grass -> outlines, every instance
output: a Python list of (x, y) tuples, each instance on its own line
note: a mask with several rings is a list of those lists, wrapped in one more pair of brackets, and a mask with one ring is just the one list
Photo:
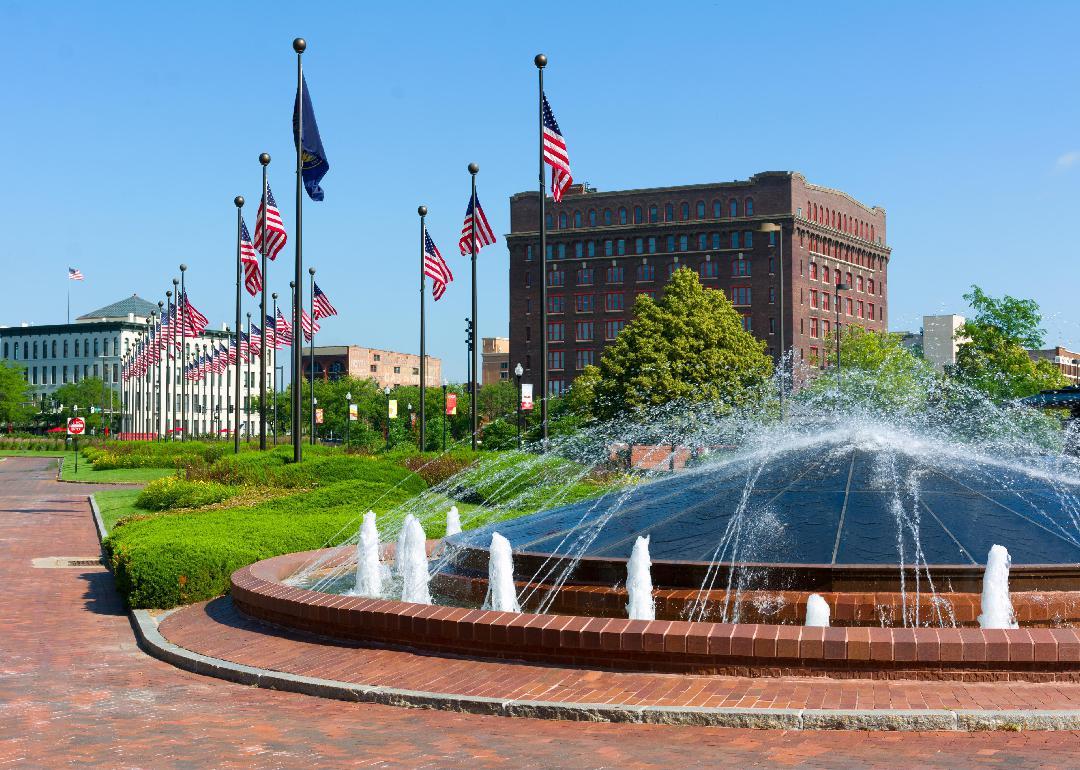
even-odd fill
[(23, 456), (58, 457), (65, 456), (72, 453), (60, 450), (33, 450), (11, 449), (0, 449), (0, 457), (5, 456), (14, 456), (18, 457)]
[(143, 483), (167, 476), (175, 475), (175, 469), (167, 468), (125, 468), (102, 470), (96, 470), (92, 464), (84, 458), (80, 458), (78, 462), (78, 473), (75, 469), (75, 452), (68, 452), (63, 454), (64, 461), (61, 477), (62, 481), (109, 483)]
[(96, 501), (107, 533), (112, 532), (117, 522), (122, 518), (133, 515), (146, 513), (135, 507), (134, 502), (141, 491), (137, 489), (129, 490), (108, 490), (95, 493), (94, 497)]

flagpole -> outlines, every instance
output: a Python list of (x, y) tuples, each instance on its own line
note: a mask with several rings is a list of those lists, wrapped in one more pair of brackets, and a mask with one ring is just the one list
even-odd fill
[(234, 198), (234, 204), (237, 210), (236, 233), (236, 272), (235, 305), (235, 331), (234, 336), (236, 349), (235, 370), (235, 397), (233, 423), (234, 453), (239, 453), (240, 449), (239, 424), (240, 420), (240, 405), (241, 379), (240, 354), (241, 306), (242, 302), (241, 287), (241, 248), (242, 208), (245, 202), (244, 197), (239, 195)]
[(69, 326), (70, 324), (70, 278), (69, 276), (67, 291), (67, 312), (66, 316), (67, 320), (66, 322)]
[[(162, 402), (162, 385), (161, 381), (164, 368), (162, 364), (160, 352), (161, 332), (160, 321), (156, 323), (155, 332), (155, 344), (159, 349), (155, 351), (155, 357), (154, 357), (156, 369), (155, 382), (157, 393), (154, 403), (155, 413), (155, 437), (159, 438), (163, 436), (163, 431), (164, 409)], [(162, 320), (164, 309), (164, 302), (158, 301), (158, 318)]]
[(273, 446), (277, 447), (278, 413), (278, 406), (277, 399), (278, 391), (276, 357), (276, 352), (278, 348), (279, 332), (277, 328), (277, 321), (278, 313), (277, 304), (278, 292), (272, 292), (273, 310), (273, 317), (275, 334), (274, 339), (274, 366), (272, 367), (273, 387)]
[(426, 411), (425, 407), (426, 383), (425, 315), (425, 292), (426, 284), (424, 267), (425, 257), (426, 231), (426, 215), (428, 210), (426, 206), (420, 205), (417, 210), (420, 217), (420, 355), (420, 381), (419, 414), (420, 423), (419, 434), (419, 449), (422, 454), (426, 446)]
[(246, 331), (247, 337), (248, 355), (247, 376), (245, 386), (244, 407), (246, 437), (246, 442), (250, 444), (250, 398), (251, 394), (250, 375), (252, 370), (251, 361), (251, 349), (250, 345), (251, 325), (251, 312), (246, 312), (247, 327)]
[(311, 309), (310, 317), (311, 323), (311, 335), (309, 357), (309, 378), (310, 382), (309, 395), (310, 424), (309, 429), (309, 441), (312, 446), (316, 445), (315, 400), (314, 391), (315, 373), (314, 366), (315, 320), (315, 310), (313, 302), (314, 294), (314, 283), (315, 267), (308, 268), (310, 279), (310, 288), (309, 297)]
[[(181, 350), (182, 360), (186, 359), (186, 336), (187, 304), (185, 280), (185, 275), (187, 268), (187, 264), (180, 264), (181, 277), (180, 281), (182, 302), (180, 306), (181, 314)], [(188, 426), (186, 401), (188, 396), (187, 377), (182, 377), (181, 408), (181, 441), (187, 441)]]
[[(171, 424), (172, 420), (170, 395), (174, 389), (172, 379), (171, 341), (163, 338), (165, 359), (164, 365), (166, 382), (164, 390), (165, 400), (163, 418), (164, 432), (167, 439), (171, 437)], [(169, 321), (169, 336), (173, 334), (173, 323), (172, 290), (166, 290), (166, 299), (167, 317)]]
[[(267, 167), (271, 160), (271, 156), (265, 152), (259, 155), (259, 161), (262, 166), (262, 221), (261, 225), (262, 235), (260, 242), (262, 281), (260, 312), (262, 319), (262, 324), (265, 328), (265, 316), (268, 278), (267, 269), (267, 238), (266, 233), (267, 211)], [(266, 380), (265, 376), (266, 362), (266, 336), (264, 327), (260, 349), (260, 406), (259, 410), (260, 428), (260, 437), (259, 442), (260, 450), (265, 450), (267, 446), (266, 439)]]
[(471, 446), (473, 451), (477, 450), (478, 417), (477, 412), (477, 331), (477, 258), (476, 231), (479, 213), (476, 201), (476, 175), (479, 170), (479, 165), (474, 162), (469, 164), (468, 168), (471, 178), (471, 209), (472, 213), (471, 230), (471, 268), (472, 286), (471, 295), (472, 335), (472, 348), (470, 360), (472, 375), (470, 379), (471, 422)]
[(543, 54), (537, 54), (534, 59), (534, 63), (538, 70), (539, 86), (538, 104), (539, 124), (539, 224), (540, 242), (539, 246), (541, 299), (540, 308), (540, 329), (541, 349), (540, 362), (541, 382), (540, 387), (541, 425), (542, 431), (541, 452), (546, 452), (548, 444), (548, 352), (547, 317), (546, 228), (546, 206), (543, 105), (543, 76), (548, 58)]
[(302, 461), (301, 423), (302, 343), (302, 327), (300, 314), (302, 306), (302, 200), (303, 96), (303, 78), (302, 55), (306, 48), (306, 42), (302, 37), (293, 40), (293, 49), (297, 55), (297, 102), (300, 107), (297, 111), (296, 144), (296, 227), (294, 281), (294, 324), (292, 374), (293, 379), (292, 398), (292, 418), (294, 462)]

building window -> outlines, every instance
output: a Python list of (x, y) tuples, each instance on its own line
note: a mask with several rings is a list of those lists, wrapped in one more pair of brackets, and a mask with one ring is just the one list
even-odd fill
[(592, 341), (594, 338), (594, 322), (590, 321), (579, 321), (575, 323), (575, 340), (580, 341)]
[(666, 237), (666, 250), (669, 254), (675, 251), (675, 235), (670, 235)]
[(574, 254), (576, 258), (582, 258), (584, 255), (584, 244), (580, 241), (574, 242)]
[(812, 308), (819, 308), (819, 294), (817, 289), (810, 289), (810, 304)]
[(638, 282), (650, 282), (655, 280), (655, 266), (650, 264), (641, 264), (637, 266), (637, 275), (636, 277)]
[(563, 322), (549, 322), (547, 326), (548, 342), (560, 342), (564, 341), (565, 331), (565, 327)]
[(370, 368), (370, 372), (374, 373), (377, 372), (377, 365), (371, 363)]
[(868, 280), (868, 291), (870, 294), (874, 294), (875, 288), (875, 283), (873, 277)]
[(74, 342), (74, 357), (80, 357), (80, 342), (77, 338)]
[(626, 323), (625, 320), (609, 320), (605, 322), (605, 339), (610, 341), (615, 339), (620, 331), (624, 328)]
[(622, 311), (624, 308), (624, 294), (620, 292), (618, 293), (609, 293), (605, 295), (605, 311), (609, 312), (618, 311)]
[(857, 303), (857, 318), (864, 318), (864, 301), (860, 300)]
[(641, 206), (634, 206), (634, 223), (638, 224), (642, 223), (643, 219), (643, 212)]
[(626, 251), (626, 243), (625, 239), (618, 239), (616, 242), (616, 254), (620, 256), (625, 255)]
[(607, 270), (606, 281), (610, 284), (621, 284), (624, 282), (625, 274), (624, 266), (610, 266)]
[(681, 219), (684, 221), (690, 220), (689, 219), (690, 210), (688, 202), (683, 202), (680, 207)]
[(547, 297), (548, 309), (548, 313), (553, 314), (562, 314), (565, 310), (565, 297), (561, 295), (553, 295)]
[(744, 210), (745, 216), (749, 217), (754, 215), (754, 203), (752, 197), (747, 197), (744, 206)]
[(775, 257), (769, 257), (768, 268), (770, 275), (775, 273)]
[(525, 261), (533, 261), (534, 257), (533, 252), (533, 247), (531, 244), (527, 244), (526, 247), (525, 257)]
[(823, 339), (827, 339), (829, 337), (830, 331), (831, 326), (829, 321), (822, 319), (822, 335)]
[(746, 231), (744, 234), (744, 248), (748, 249), (753, 248), (753, 231)]
[(770, 304), (774, 304), (776, 296), (776, 291), (775, 287), (770, 286), (769, 289), (769, 300), (768, 300)]
[(864, 276), (857, 276), (857, 289), (860, 293), (864, 291)]
[(699, 273), (702, 278), (714, 278), (718, 277), (719, 270), (718, 269), (718, 263), (713, 261), (708, 261), (700, 263), (699, 267)]
[(830, 310), (831, 302), (831, 295), (828, 291), (824, 291), (821, 295), (821, 299), (822, 309), (826, 311)]
[(655, 254), (657, 249), (656, 237), (649, 237), (647, 241), (648, 251), (649, 254)]
[(603, 214), (603, 219), (604, 225), (612, 225), (612, 213), (610, 209), (604, 209)]
[(775, 333), (775, 318), (770, 316), (769, 321), (769, 333), (771, 334)]
[(822, 272), (822, 278), (823, 282), (827, 283), (831, 283), (831, 272), (829, 266), (824, 266)]
[(729, 205), (729, 216), (734, 218), (738, 216), (738, 203), (736, 199), (731, 199)]
[(730, 247), (734, 249), (740, 248), (740, 239), (738, 231), (731, 233), (730, 242)]
[(557, 253), (558, 259), (566, 259), (566, 243), (560, 243), (557, 247)]
[(595, 247), (596, 242), (591, 240), (587, 242), (587, 247), (586, 252), (588, 257), (594, 257), (596, 252)]
[(818, 266), (816, 262), (809, 262), (809, 278), (812, 280), (816, 280), (818, 277)]
[(37, 360), (38, 356), (38, 343), (35, 339), (32, 346), (32, 358)]
[(752, 332), (752, 319), (750, 315), (742, 315), (742, 323), (743, 329), (747, 332)]
[(674, 272), (679, 269), (680, 265), (677, 261), (673, 261), (667, 265), (667, 276), (669, 280), (672, 277)]
[(549, 260), (553, 259), (553, 252), (554, 248), (553, 244), (547, 244), (546, 249), (546, 258)]
[(687, 251), (689, 247), (689, 243), (688, 236), (682, 234), (679, 238), (679, 251)]
[(567, 226), (567, 216), (565, 212), (559, 214), (559, 228), (564, 230)]
[(565, 392), (566, 388), (565, 380), (561, 379), (549, 379), (549, 395), (560, 396)]
[(871, 320), (875, 320), (875, 303), (868, 303), (868, 318)]
[(635, 238), (635, 254), (642, 254), (644, 251), (644, 240), (641, 238)]
[(580, 372), (587, 366), (593, 365), (594, 361), (594, 351), (590, 349), (576, 350), (575, 369)]
[(553, 270), (548, 272), (548, 287), (562, 286), (565, 285), (565, 273), (561, 270)]
[(573, 216), (574, 227), (578, 228), (582, 227), (582, 216), (581, 211), (574, 211)]
[(597, 222), (597, 217), (596, 212), (593, 208), (588, 211), (588, 221), (590, 226), (596, 226)]
[(665, 204), (665, 221), (674, 221), (674, 209), (673, 204)]
[(718, 200), (713, 200), (713, 217), (718, 219), (722, 217), (722, 202)]
[(593, 282), (593, 268), (580, 268), (577, 272), (577, 285), (591, 285)]
[[(62, 371), (63, 379), (63, 383), (66, 385), (69, 381), (68, 365), (64, 365)], [(16, 347), (17, 345), (19, 343), (16, 343)]]
[(649, 223), (656, 223), (658, 220), (658, 208), (655, 204), (649, 207)]
[(605, 256), (613, 256), (613, 241), (609, 239), (603, 242)]
[(575, 312), (581, 314), (594, 312), (595, 308), (595, 295), (591, 294), (579, 294), (575, 296)]
[(526, 287), (531, 287), (531, 271), (526, 270), (524, 274), (524, 282)]
[(736, 259), (732, 261), (732, 276), (750, 276), (752, 271), (752, 261), (745, 259)]
[(751, 304), (751, 288), (747, 286), (731, 287), (731, 299), (733, 304), (740, 306), (746, 306)]
[(637, 297), (646, 296), (655, 301), (657, 298), (657, 291), (642, 290), (637, 291)]
[(711, 248), (716, 249), (722, 248), (721, 243), (721, 234), (717, 232), (711, 233)]
[(553, 350), (548, 352), (548, 366), (549, 370), (564, 370), (564, 351), (560, 350)]
[(706, 205), (704, 201), (698, 201), (696, 205), (696, 215), (699, 220), (705, 218), (706, 210)]
[(850, 271), (846, 273), (846, 279), (845, 283), (850, 287), (852, 286), (852, 274)]
[(628, 221), (628, 216), (626, 207), (619, 207), (618, 212), (619, 224), (625, 225)]

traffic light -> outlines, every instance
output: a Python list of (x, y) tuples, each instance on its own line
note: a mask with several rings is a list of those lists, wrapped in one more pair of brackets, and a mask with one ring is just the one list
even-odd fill
[(473, 325), (471, 319), (466, 318), (466, 343), (469, 349), (472, 350), (474, 344), (474, 340)]

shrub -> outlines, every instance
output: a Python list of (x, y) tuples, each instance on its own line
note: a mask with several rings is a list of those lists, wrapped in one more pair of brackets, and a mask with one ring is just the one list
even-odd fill
[(402, 463), (407, 468), (417, 474), (430, 486), (434, 486), (443, 482), (469, 467), (476, 460), (472, 452), (466, 453), (449, 453), (435, 457), (416, 455), (405, 458)]
[(135, 506), (144, 510), (157, 511), (200, 507), (223, 501), (235, 495), (238, 490), (224, 485), (201, 481), (189, 481), (173, 477), (165, 477), (148, 483), (135, 500)]

